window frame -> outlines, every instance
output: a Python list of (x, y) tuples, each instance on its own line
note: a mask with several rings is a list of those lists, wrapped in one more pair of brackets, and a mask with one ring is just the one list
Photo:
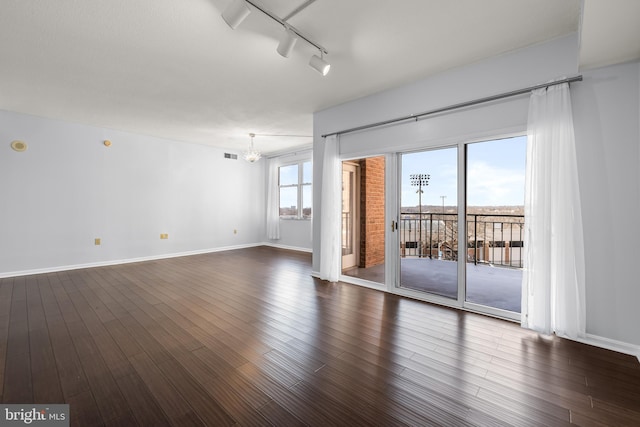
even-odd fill
[[(313, 178), (312, 160), (308, 158), (280, 164), (277, 169), (278, 189), (278, 201), (279, 219), (284, 220), (311, 220), (313, 216), (313, 210), (312, 199), (311, 202), (311, 212), (309, 216), (304, 216), (304, 208), (303, 204), (304, 200), (304, 193), (305, 187), (312, 189), (312, 178), (310, 182), (304, 182), (304, 165), (308, 163), (311, 170), (311, 176)], [(297, 192), (296, 215), (284, 215), (280, 214), (281, 204), (280, 206), (281, 196), (281, 190), (284, 188), (296, 188)], [(298, 178), (297, 183), (282, 185), (280, 181), (281, 177), (280, 169), (284, 167), (292, 166), (297, 164), (298, 168)], [(311, 191), (311, 197), (313, 194)]]

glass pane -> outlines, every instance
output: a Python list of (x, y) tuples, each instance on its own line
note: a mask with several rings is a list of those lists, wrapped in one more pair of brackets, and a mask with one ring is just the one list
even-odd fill
[(297, 186), (292, 187), (288, 187), (280, 188), (280, 216), (297, 217), (298, 213), (297, 208)]
[(302, 205), (303, 209), (302, 216), (306, 219), (310, 219), (312, 214), (312, 185), (304, 185), (302, 188)]
[(302, 168), (303, 166), (303, 182), (304, 184), (308, 184), (312, 183), (312, 166), (311, 162), (304, 162)]
[(402, 155), (401, 192), (401, 211), (399, 224), (401, 264), (401, 287), (456, 299), (458, 294), (457, 263), (458, 255), (457, 180), (457, 147), (412, 153)]
[(521, 137), (475, 143), (467, 145), (467, 232), (468, 238), (466, 296), (467, 301), (487, 306), (519, 313), (521, 308), (522, 269), (524, 210), (524, 184), (526, 153), (526, 137)]
[(298, 166), (296, 163), (295, 165), (283, 166), (279, 168), (280, 175), (279, 178), (279, 183), (281, 186), (286, 185), (294, 185), (298, 184)]

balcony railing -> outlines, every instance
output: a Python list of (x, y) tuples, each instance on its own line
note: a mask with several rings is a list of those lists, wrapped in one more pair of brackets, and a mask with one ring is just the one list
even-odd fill
[[(524, 215), (502, 214), (491, 215), (483, 214), (468, 214), (467, 219), (467, 248), (466, 256), (467, 262), (472, 262), (476, 264), (487, 264), (518, 268), (523, 268), (523, 237)], [(458, 215), (445, 213), (428, 213), (402, 212), (399, 225), (401, 252), (401, 257), (424, 257), (448, 260), (457, 260), (459, 255), (458, 222)]]

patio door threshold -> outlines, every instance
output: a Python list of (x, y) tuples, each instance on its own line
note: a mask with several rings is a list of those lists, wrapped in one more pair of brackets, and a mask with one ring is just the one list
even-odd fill
[(473, 313), (484, 315), (495, 318), (512, 322), (520, 323), (521, 319), (520, 313), (512, 312), (478, 304), (467, 302), (460, 303), (460, 301), (436, 295), (425, 295), (425, 293), (400, 287), (396, 287), (385, 291), (398, 295), (427, 303), (434, 304)]

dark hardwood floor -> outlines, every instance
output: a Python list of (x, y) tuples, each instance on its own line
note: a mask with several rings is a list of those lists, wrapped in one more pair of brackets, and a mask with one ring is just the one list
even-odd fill
[(3, 279), (0, 283), (0, 396), (3, 403), (70, 403), (72, 425), (211, 426), (240, 425), (337, 425), (478, 426), (640, 425), (640, 363), (633, 357), (561, 339), (545, 339), (512, 323), (428, 304), (348, 284), (330, 284), (311, 277), (310, 255), (264, 247), (141, 263)]

